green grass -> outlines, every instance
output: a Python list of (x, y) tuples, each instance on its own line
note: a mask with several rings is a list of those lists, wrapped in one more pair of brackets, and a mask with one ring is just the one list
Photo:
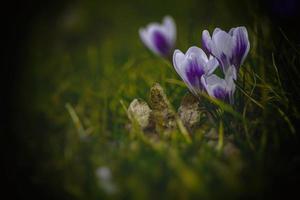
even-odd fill
[[(199, 5), (195, 2), (166, 1), (164, 5), (175, 5), (166, 9), (157, 2), (143, 4), (138, 2), (112, 4), (100, 4), (95, 1), (73, 5), (45, 25), (43, 19), (37, 21), (29, 44), (28, 67), (24, 74), (24, 88), (22, 97), (28, 97), (21, 102), (29, 117), (25, 124), (33, 129), (33, 133), (25, 140), (26, 154), (31, 155), (35, 165), (35, 170), (31, 177), (34, 183), (43, 185), (52, 193), (74, 199), (155, 199), (186, 199), (203, 197), (209, 199), (230, 199), (244, 197), (261, 198), (269, 181), (266, 177), (269, 169), (276, 161), (276, 152), (280, 151), (282, 138), (293, 137), (295, 130), (290, 118), (296, 116), (298, 111), (291, 103), (282, 83), (280, 72), (284, 66), (277, 65), (273, 52), (276, 48), (272, 39), (270, 23), (266, 19), (249, 11), (249, 4), (242, 3), (231, 8), (233, 0), (228, 5), (221, 1), (205, 2), (208, 7), (215, 7), (214, 11), (207, 16), (205, 7)], [(195, 45), (200, 46), (201, 30), (208, 28), (212, 30), (217, 26), (225, 29), (244, 24), (248, 29), (251, 47), (249, 55), (239, 73), (235, 105), (231, 106), (204, 96), (202, 104), (214, 117), (214, 121), (204, 120), (201, 128), (192, 134), (191, 142), (186, 142), (180, 130), (175, 130), (171, 137), (161, 138), (158, 142), (154, 142), (138, 130), (130, 132), (124, 127), (129, 121), (121, 102), (126, 106), (136, 97), (148, 100), (149, 89), (156, 82), (162, 84), (173, 107), (177, 109), (184, 94), (188, 91), (169, 62), (155, 56), (143, 47), (138, 35), (138, 28), (152, 21), (160, 21), (165, 14), (171, 14), (176, 20), (178, 32), (178, 48), (184, 51), (190, 46)], [(222, 154), (223, 148), (221, 139), (217, 150), (210, 147), (202, 135), (214, 126), (224, 136), (233, 135), (241, 154), (236, 157), (226, 157)], [(108, 167), (112, 174), (110, 183), (116, 189), (110, 194), (96, 175), (96, 170), (103, 166)], [(246, 9), (247, 15), (238, 8), (236, 13), (230, 12), (238, 6)]]

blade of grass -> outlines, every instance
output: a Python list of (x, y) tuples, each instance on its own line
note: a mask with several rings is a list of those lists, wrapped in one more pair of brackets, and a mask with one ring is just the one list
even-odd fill
[(242, 121), (246, 121), (245, 120), (242, 115), (234, 110), (233, 107), (217, 99), (213, 98), (212, 98), (206, 94), (204, 93), (200, 93), (201, 96), (208, 100), (212, 103), (218, 106), (225, 111), (231, 114), (237, 118)]
[(236, 85), (241, 92), (246, 96), (253, 102), (262, 109), (264, 109), (264, 106), (259, 103), (259, 102), (254, 99), (249, 95), (237, 84)]
[(66, 105), (65, 106), (74, 124), (76, 128), (80, 138), (82, 138), (86, 136), (87, 135), (83, 126), (75, 110), (70, 103), (66, 103)]
[(166, 82), (168, 83), (177, 85), (182, 87), (186, 87), (185, 83), (179, 80), (170, 78), (169, 79), (165, 79)]
[(281, 89), (283, 89), (281, 81), (279, 75), (278, 69), (276, 65), (275, 60), (274, 53), (272, 53), (272, 63), (275, 70), (277, 79)]
[(224, 130), (223, 123), (221, 120), (219, 126), (219, 132), (218, 130), (219, 134), (218, 141), (217, 150), (220, 151), (221, 151), (222, 147), (223, 149), (224, 137)]
[(295, 135), (296, 131), (290, 120), (286, 114), (279, 108), (277, 108), (278, 111), (283, 118), (285, 120), (289, 127), (292, 134)]

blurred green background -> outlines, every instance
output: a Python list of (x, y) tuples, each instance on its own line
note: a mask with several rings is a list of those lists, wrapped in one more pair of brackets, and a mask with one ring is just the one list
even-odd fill
[[(283, 57), (278, 62), (283, 64), (287, 54), (295, 60), (299, 54), (289, 46), (281, 49), (284, 38), (274, 19), (283, 20), (287, 18), (272, 13), (272, 9), (260, 1), (216, 0), (183, 0), (124, 1), (120, 0), (104, 1), (68, 1), (46, 4), (37, 7), (36, 15), (31, 19), (26, 37), (22, 44), (17, 83), (14, 88), (11, 130), (17, 134), (15, 151), (16, 159), (16, 171), (11, 174), (15, 189), (20, 196), (32, 194), (32, 198), (53, 199), (164, 199), (168, 198), (175, 199), (205, 198), (209, 199), (230, 198), (265, 198), (271, 193), (272, 183), (276, 189), (281, 179), (271, 177), (283, 168), (269, 170), (272, 165), (284, 166), (289, 153), (271, 149), (267, 154), (258, 144), (253, 152), (242, 144), (242, 161), (222, 158), (214, 151), (196, 142), (192, 145), (186, 146), (177, 141), (163, 144), (158, 148), (152, 148), (138, 140), (130, 140), (129, 131), (124, 128), (128, 120), (120, 101), (128, 105), (134, 98), (139, 97), (147, 100), (149, 89), (153, 83), (158, 82), (163, 86), (173, 106), (177, 108), (183, 95), (187, 92), (187, 88), (175, 84), (171, 80), (180, 80), (170, 63), (154, 55), (143, 46), (138, 35), (138, 29), (154, 21), (160, 22), (165, 15), (170, 15), (175, 19), (177, 26), (177, 48), (185, 51), (192, 45), (201, 46), (201, 34), (204, 29), (213, 30), (216, 26), (226, 30), (238, 26), (247, 26), (251, 45), (250, 52), (245, 65), (258, 73), (267, 73), (272, 69), (272, 55)], [(270, 110), (257, 120), (259, 124), (252, 129), (255, 138), (261, 132), (269, 132), (278, 126), (288, 131), (286, 123), (279, 120), (263, 121), (274, 112)], [(298, 75), (292, 72), (292, 79), (279, 65), (279, 73), (291, 80)], [(291, 109), (292, 121), (297, 119), (294, 114), (294, 106), (287, 106), (287, 110)], [(79, 124), (69, 115), (74, 111), (80, 120)], [(279, 142), (268, 137), (263, 140), (258, 136), (259, 142), (270, 139), (272, 144)], [(291, 94), (289, 104), (293, 105), (297, 100)], [(295, 61), (288, 59), (290, 63), (284, 64), (296, 66)], [(274, 75), (265, 78), (273, 83)], [(253, 109), (253, 116), (262, 114)], [(287, 28), (287, 34), (291, 33), (292, 39), (294, 33)], [(267, 107), (269, 102), (259, 99)], [(283, 86), (289, 91), (289, 83)], [(298, 89), (299, 83), (292, 87)], [(286, 23), (282, 27), (289, 27)]]

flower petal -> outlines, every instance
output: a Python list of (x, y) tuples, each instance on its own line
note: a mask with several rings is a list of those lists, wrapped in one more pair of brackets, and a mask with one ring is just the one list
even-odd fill
[(212, 54), (217, 58), (224, 72), (225, 72), (230, 65), (230, 61), (232, 57), (233, 49), (233, 40), (231, 36), (227, 33), (225, 31), (219, 30), (217, 29), (213, 35), (212, 41), (213, 39), (213, 45), (211, 45)]
[(232, 66), (229, 67), (225, 75), (225, 80), (227, 85), (226, 88), (227, 92), (228, 90), (229, 96), (229, 101), (232, 105), (234, 102), (234, 98), (233, 98), (236, 87), (236, 85), (234, 81), (237, 79), (237, 74), (236, 67), (232, 65)]
[(227, 33), (224, 31), (218, 31), (213, 37), (214, 42), (217, 44), (217, 47), (220, 53), (224, 53), (227, 57), (231, 57), (232, 55), (233, 44), (233, 40), (231, 36)]
[(238, 68), (241, 64), (242, 65), (249, 51), (250, 47), (249, 38), (248, 40), (248, 35), (247, 31), (245, 27), (238, 27), (232, 30), (232, 31), (234, 42), (233, 56), (232, 63), (233, 64)]
[(207, 62), (208, 60), (207, 56), (204, 51), (200, 48), (195, 46), (190, 47), (187, 51), (186, 54), (187, 57), (192, 57), (197, 59), (201, 59), (200, 63), (201, 62)]
[(158, 31), (154, 31), (151, 35), (151, 39), (153, 43), (155, 48), (159, 53), (159, 54), (163, 56), (167, 56), (168, 55), (171, 48), (170, 44), (168, 40), (164, 34), (160, 31), (156, 30)]
[(157, 23), (151, 23), (145, 28), (140, 28), (139, 31), (140, 37), (145, 46), (147, 47), (156, 54), (159, 55), (161, 55), (160, 51), (158, 50), (154, 44), (152, 36), (153, 34), (153, 32), (160, 31), (161, 31), (161, 29)]
[(200, 80), (201, 76), (205, 73), (204, 68), (200, 63), (198, 63), (196, 59), (190, 59), (189, 57), (187, 64), (186, 68), (185, 66), (185, 71), (187, 79), (191, 85), (193, 85), (195, 87), (200, 89), (202, 87), (201, 84)]
[(208, 59), (205, 53), (202, 49), (195, 46), (191, 47), (190, 47), (186, 53), (186, 65), (187, 63), (186, 70), (186, 74), (189, 82), (194, 86), (200, 89), (202, 89), (202, 86), (200, 78), (203, 75), (207, 72), (207, 65)]
[(180, 50), (176, 49), (173, 54), (173, 65), (176, 71), (184, 81), (186, 79), (184, 68), (185, 56)]
[(201, 81), (209, 96), (222, 100), (226, 102), (233, 103), (233, 96), (235, 89), (235, 84), (232, 77), (230, 77), (232, 82), (228, 82), (225, 80), (213, 74), (214, 75), (206, 76), (202, 76)]
[(206, 30), (205, 29), (202, 33), (202, 47), (204, 51), (208, 54), (212, 53), (211, 52), (211, 48), (210, 45), (211, 47), (211, 42), (212, 40), (210, 35), (208, 31)]
[(229, 32), (228, 32), (232, 37), (233, 35), (233, 33), (236, 28), (231, 28)]
[(141, 28), (139, 30), (139, 34), (142, 41), (149, 49), (149, 42), (150, 44), (148, 33), (146, 30), (147, 29)]
[(234, 65), (231, 65), (228, 69), (225, 74), (225, 79), (227, 82), (227, 78), (228, 80), (232, 78), (232, 79), (237, 80), (237, 71)]
[(198, 91), (198, 89), (192, 85), (188, 79), (186, 71), (188, 65), (188, 61), (187, 61), (186, 57), (180, 50), (176, 49), (173, 54), (173, 64), (175, 69), (178, 74), (182, 79), (188, 87), (191, 92), (195, 95), (197, 95)]
[(168, 40), (171, 46), (174, 47), (176, 39), (176, 25), (174, 19), (170, 16), (165, 16), (163, 20), (163, 22), (164, 32), (167, 37)]
[(229, 96), (225, 88), (222, 87), (218, 85), (219, 86), (214, 87), (213, 90), (213, 96), (218, 99), (223, 100), (225, 100), (226, 101)]
[(203, 76), (201, 79), (201, 81), (206, 90), (209, 95), (210, 96), (215, 97), (214, 95), (214, 91), (215, 87), (221, 87), (225, 89), (226, 81), (222, 79), (217, 76), (218, 75), (212, 74), (214, 75), (207, 76)]
[(214, 57), (210, 55), (209, 59), (206, 65), (206, 71), (207, 75), (208, 75), (212, 74), (219, 65), (219, 64), (218, 60)]
[(218, 28), (215, 28), (213, 32), (212, 37), (215, 37), (213, 36), (219, 32), (219, 31), (223, 31), (221, 29), (217, 27)]

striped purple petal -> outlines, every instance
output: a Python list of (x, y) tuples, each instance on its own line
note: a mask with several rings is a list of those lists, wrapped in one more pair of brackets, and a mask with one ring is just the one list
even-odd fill
[(164, 56), (168, 56), (170, 52), (170, 45), (167, 40), (165, 36), (164, 36), (162, 32), (158, 31), (154, 31), (152, 35), (152, 40), (154, 44), (154, 45), (160, 54)]
[(190, 83), (192, 85), (195, 87), (197, 87), (202, 88), (200, 78), (201, 80), (201, 76), (206, 72), (204, 72), (204, 68), (202, 64), (197, 62), (197, 60), (196, 59), (192, 59), (188, 61), (188, 64), (186, 68), (186, 72), (187, 79)]
[(229, 102), (229, 94), (228, 90), (227, 92), (225, 88), (221, 87), (215, 87), (213, 90), (213, 96), (218, 99), (222, 100), (226, 102)]
[(206, 30), (205, 29), (202, 33), (202, 47), (206, 54), (209, 54), (207, 55), (211, 54), (211, 49), (210, 44), (211, 46), (211, 40), (212, 40), (210, 35), (208, 31)]
[(235, 42), (233, 56), (231, 62), (232, 64), (238, 68), (242, 65), (248, 53), (250, 48), (250, 44), (248, 39), (248, 35), (247, 31), (245, 27), (238, 27), (233, 30), (233, 37)]

